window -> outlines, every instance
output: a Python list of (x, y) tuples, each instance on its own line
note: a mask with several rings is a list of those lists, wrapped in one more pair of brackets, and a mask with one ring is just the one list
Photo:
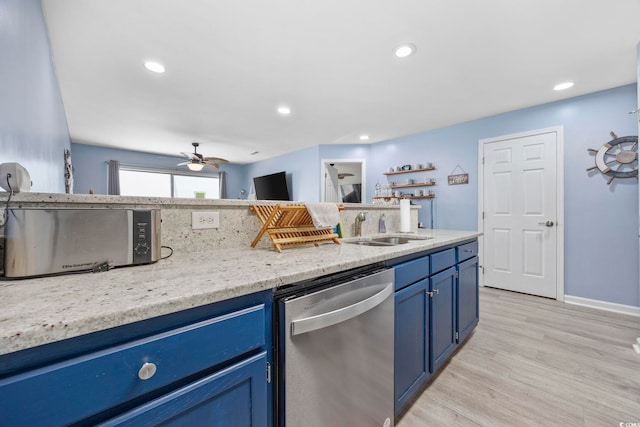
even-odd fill
[(121, 168), (119, 172), (120, 186), (120, 194), (127, 196), (172, 197), (171, 186), (171, 175), (166, 173), (140, 172), (142, 171), (124, 170)]
[(187, 198), (192, 197), (196, 197), (212, 199), (219, 199), (219, 182), (218, 178), (182, 175), (173, 175), (174, 181), (173, 185), (174, 191), (174, 197), (182, 197)]
[(124, 196), (163, 197), (198, 198), (219, 199), (219, 180), (218, 176), (206, 175), (192, 175), (154, 169), (150, 169), (121, 165), (119, 173), (120, 185), (120, 194)]

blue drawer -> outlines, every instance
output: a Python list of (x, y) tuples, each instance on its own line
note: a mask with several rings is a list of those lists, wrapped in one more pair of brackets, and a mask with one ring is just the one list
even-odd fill
[(399, 290), (428, 276), (429, 274), (429, 255), (394, 266), (394, 271), (395, 291)]
[[(242, 310), (135, 341), (0, 380), (0, 401), (3, 407), (17, 409), (2, 414), (0, 423), (10, 425), (64, 425), (72, 423), (162, 387), (265, 345), (265, 325), (266, 317), (264, 304)], [(154, 364), (157, 369), (154, 375), (145, 380), (138, 377), (144, 363)]]
[(434, 274), (454, 265), (455, 265), (456, 261), (455, 256), (455, 248), (444, 250), (430, 255), (430, 274)]
[(478, 254), (478, 242), (474, 241), (463, 245), (461, 245), (456, 248), (457, 256), (457, 263), (473, 257)]

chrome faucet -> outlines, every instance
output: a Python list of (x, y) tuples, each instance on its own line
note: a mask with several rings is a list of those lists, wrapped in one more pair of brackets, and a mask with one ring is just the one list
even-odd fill
[(361, 232), (362, 222), (366, 220), (366, 213), (362, 212), (358, 213), (355, 219), (355, 236), (361, 236)]

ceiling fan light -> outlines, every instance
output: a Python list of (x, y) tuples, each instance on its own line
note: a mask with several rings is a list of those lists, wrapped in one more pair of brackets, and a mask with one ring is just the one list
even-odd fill
[(201, 171), (203, 168), (205, 166), (197, 162), (190, 162), (192, 163), (188, 163), (187, 166), (191, 171)]

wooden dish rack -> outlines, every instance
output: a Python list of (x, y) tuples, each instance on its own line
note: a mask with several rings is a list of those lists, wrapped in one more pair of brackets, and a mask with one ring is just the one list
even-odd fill
[[(333, 228), (323, 228), (319, 229), (314, 226), (312, 219), (307, 210), (305, 205), (276, 205), (251, 205), (250, 208), (257, 216), (261, 224), (261, 228), (251, 244), (254, 248), (265, 233), (269, 236), (276, 251), (281, 252), (283, 247), (287, 247), (302, 244), (313, 243), (318, 247), (318, 243), (332, 241), (337, 244), (340, 244), (337, 234), (333, 232)], [(343, 206), (339, 204), (338, 209), (343, 211)]]

